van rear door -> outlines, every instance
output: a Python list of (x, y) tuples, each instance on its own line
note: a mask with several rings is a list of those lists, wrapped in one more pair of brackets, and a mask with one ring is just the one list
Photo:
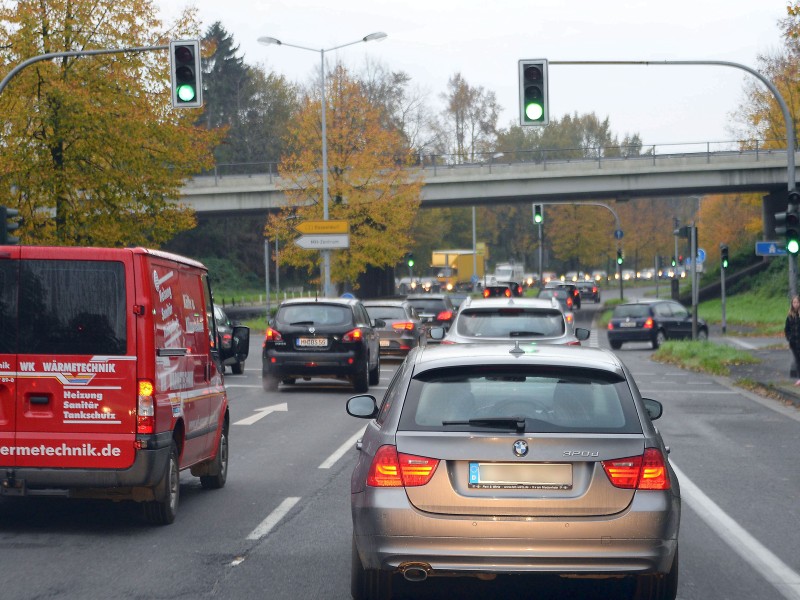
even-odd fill
[(18, 267), (18, 334), (17, 341), (15, 453), (17, 467), (51, 468), (120, 469), (129, 467), (134, 461), (136, 402), (136, 352), (133, 319), (132, 261), (130, 251), (92, 248), (23, 248)]

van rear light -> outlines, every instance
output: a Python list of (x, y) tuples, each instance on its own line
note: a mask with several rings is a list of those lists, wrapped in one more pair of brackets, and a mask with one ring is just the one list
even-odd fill
[(436, 320), (441, 322), (442, 321), (450, 321), (453, 317), (453, 312), (448, 310), (446, 310), (438, 313)]
[(649, 317), (644, 323), (643, 326), (644, 329), (653, 329), (654, 327), (654, 323), (653, 319)]
[(342, 335), (342, 342), (348, 343), (359, 342), (363, 339), (363, 333), (360, 328), (356, 328)]
[(392, 328), (398, 330), (405, 330), (412, 331), (415, 327), (415, 323), (408, 321), (404, 322), (396, 322), (392, 324)]
[(274, 342), (283, 340), (282, 335), (276, 330), (270, 327), (267, 327), (266, 332), (265, 338), (265, 342)]
[(152, 434), (155, 429), (154, 424), (155, 420), (154, 413), (154, 386), (151, 380), (139, 380), (137, 384), (137, 421), (136, 434)]
[(367, 485), (373, 487), (412, 487), (423, 486), (429, 482), (439, 464), (439, 460), (420, 456), (398, 453), (395, 446), (386, 445), (379, 448), (374, 457), (367, 478)]
[(647, 448), (643, 455), (618, 459), (603, 461), (603, 467), (611, 483), (616, 487), (626, 489), (655, 490), (667, 490), (671, 487), (664, 457), (658, 448)]

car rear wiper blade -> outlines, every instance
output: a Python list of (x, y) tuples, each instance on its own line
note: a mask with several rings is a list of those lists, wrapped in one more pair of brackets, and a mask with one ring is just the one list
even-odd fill
[(533, 337), (542, 336), (546, 335), (542, 332), (536, 331), (509, 331), (509, 337)]
[(299, 321), (291, 323), (290, 324), (291, 326), (308, 325), (313, 325), (315, 321), (311, 320), (307, 320), (305, 321)]
[(516, 433), (524, 433), (526, 425), (526, 417), (484, 417), (475, 419), (452, 421), (443, 421), (442, 426), (455, 425), (467, 425), (479, 427), (481, 426), (488, 427), (515, 429)]

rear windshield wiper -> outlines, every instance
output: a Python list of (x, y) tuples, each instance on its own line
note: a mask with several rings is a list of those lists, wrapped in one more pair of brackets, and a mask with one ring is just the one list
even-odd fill
[(509, 337), (531, 337), (542, 336), (546, 335), (542, 332), (536, 331), (509, 331)]
[(291, 323), (290, 322), (290, 326), (309, 325), (313, 325), (315, 321), (311, 320), (306, 320), (308, 321), (299, 321)]
[(457, 425), (467, 425), (479, 427), (487, 427), (515, 429), (516, 433), (524, 433), (526, 426), (526, 419), (523, 417), (485, 417), (466, 420), (452, 421), (443, 421), (442, 426)]

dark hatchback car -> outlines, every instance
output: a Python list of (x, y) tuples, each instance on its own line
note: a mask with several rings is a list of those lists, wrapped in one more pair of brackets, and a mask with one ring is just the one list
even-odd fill
[[(429, 577), (471, 576), (491, 580), (495, 575), (533, 573), (609, 580), (598, 584), (621, 589), (603, 597), (619, 599), (675, 600), (678, 586), (678, 540), (681, 507), (679, 485), (663, 440), (653, 421), (661, 416), (661, 403), (642, 397), (624, 364), (608, 350), (540, 344), (534, 351), (524, 351), (516, 341), (501, 344), (438, 345), (418, 349), (409, 354), (380, 401), (370, 395), (355, 396), (347, 402), (348, 414), (370, 420), (356, 451), (358, 458), (351, 479), (351, 510), (353, 525), (351, 585), (352, 598), (382, 600), (392, 597), (393, 580), (404, 577), (403, 598), (418, 597), (410, 586), (421, 586), (419, 595), (427, 597), (424, 580)], [(488, 586), (479, 597), (495, 597)]]
[(367, 300), (363, 303), (371, 319), (384, 321), (384, 326), (377, 328), (380, 342), (380, 351), (382, 355), (397, 356), (404, 356), (412, 349), (420, 345), (420, 339), (424, 339), (425, 333), (422, 323), (415, 310), (407, 300)]
[(238, 323), (233, 322), (222, 308), (214, 304), (214, 317), (216, 322), (219, 339), (219, 354), (223, 372), (226, 366), (230, 366), (232, 373), (239, 375), (243, 374), (245, 362), (249, 352), (249, 344), (240, 344), (233, 335), (233, 329)]
[(407, 296), (407, 301), (412, 305), (423, 324), (427, 332), (432, 327), (442, 327), (445, 331), (448, 331), (455, 317), (456, 309), (448, 295), (444, 294), (415, 294)]
[(599, 303), (601, 299), (600, 293), (600, 289), (597, 283), (593, 281), (583, 281), (576, 284), (580, 293), (581, 299), (591, 300), (594, 303)]
[[(616, 306), (607, 327), (608, 340), (611, 348), (618, 349), (626, 342), (647, 342), (657, 349), (665, 341), (671, 339), (692, 339), (692, 317), (690, 311), (677, 301), (663, 299), (659, 300), (652, 299), (627, 303)], [(705, 321), (698, 319), (697, 334), (698, 339), (703, 340), (708, 339), (708, 328)]]
[(575, 283), (556, 281), (551, 281), (546, 284), (546, 289), (563, 289), (569, 292), (572, 299), (572, 308), (576, 310), (581, 308), (581, 291)]
[(326, 378), (346, 379), (350, 381), (357, 393), (363, 393), (372, 385), (378, 385), (380, 377), (380, 348), (377, 327), (384, 325), (382, 321), (372, 320), (361, 302), (355, 299), (337, 298), (299, 298), (284, 301), (279, 305), (275, 317), (267, 327), (262, 356), (262, 383), (265, 391), (277, 390), (279, 383), (294, 384), (297, 379)]

